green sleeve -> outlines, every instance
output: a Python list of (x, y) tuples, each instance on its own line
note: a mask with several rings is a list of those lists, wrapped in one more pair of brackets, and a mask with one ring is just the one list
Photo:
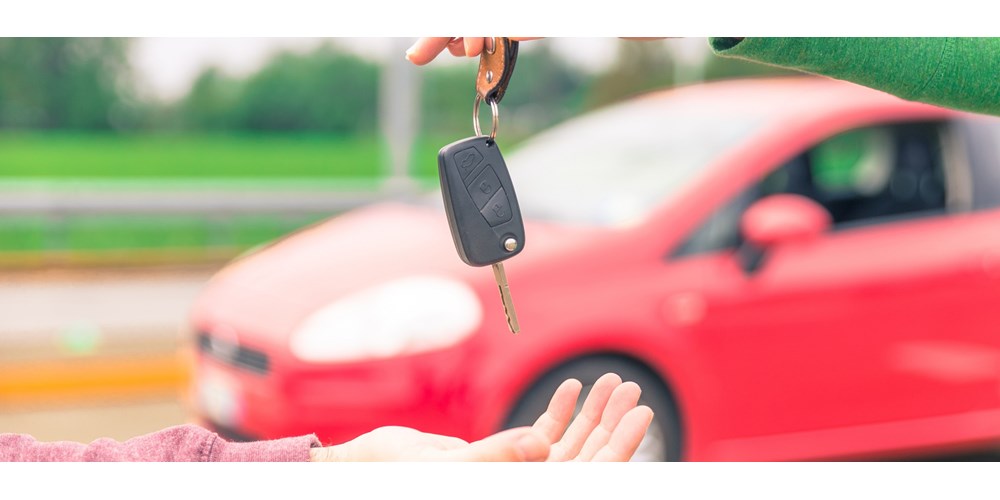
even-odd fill
[(744, 38), (711, 38), (710, 43), (715, 54), (784, 67), (853, 82), (887, 92), (908, 100), (924, 102), (963, 110), (1000, 115), (1000, 38)]

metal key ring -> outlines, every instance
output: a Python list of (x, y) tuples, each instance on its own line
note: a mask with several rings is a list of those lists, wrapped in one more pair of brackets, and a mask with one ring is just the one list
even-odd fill
[[(492, 129), (489, 137), (491, 141), (495, 139), (497, 133), (499, 121), (499, 112), (497, 102), (490, 100), (489, 102), (492, 114)], [(483, 99), (481, 95), (477, 93), (475, 97), (473, 115), (473, 122), (475, 134), (478, 136), (482, 136), (479, 120), (479, 111), (480, 103)]]

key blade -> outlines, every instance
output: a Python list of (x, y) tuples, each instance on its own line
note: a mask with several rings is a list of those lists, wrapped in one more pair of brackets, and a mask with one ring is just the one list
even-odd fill
[(514, 308), (504, 268), (501, 262), (492, 264), (495, 279), (499, 289), (508, 325), (512, 333), (516, 334), (520, 330), (516, 312)]

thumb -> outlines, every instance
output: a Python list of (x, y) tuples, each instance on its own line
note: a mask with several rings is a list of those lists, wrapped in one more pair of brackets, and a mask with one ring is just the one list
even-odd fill
[(473, 442), (468, 446), (446, 452), (442, 457), (445, 461), (479, 461), (500, 462), (543, 461), (549, 456), (550, 443), (538, 432), (529, 427), (524, 427), (503, 431), (478, 441)]

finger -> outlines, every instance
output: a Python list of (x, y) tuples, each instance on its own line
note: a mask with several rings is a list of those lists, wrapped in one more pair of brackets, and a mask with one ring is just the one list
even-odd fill
[(453, 38), (448, 45), (448, 50), (452, 55), (457, 57), (461, 57), (465, 55), (464, 38)]
[(633, 382), (626, 382), (615, 388), (606, 406), (601, 418), (600, 424), (591, 432), (576, 459), (583, 461), (589, 461), (603, 447), (609, 442), (611, 436), (619, 424), (623, 416), (637, 405), (641, 392), (640, 386)]
[[(465, 43), (462, 38), (446, 37), (421, 37), (406, 52), (406, 58), (413, 63), (417, 65), (424, 65), (432, 61), (443, 51), (447, 48), (449, 52), (456, 56), (462, 56), (466, 55), (466, 50)], [(521, 41), (536, 40), (544, 37), (510, 37), (511, 40)], [(476, 55), (482, 52), (482, 46)]]
[(558, 442), (569, 424), (583, 385), (576, 379), (568, 379), (559, 386), (554, 393), (545, 412), (534, 423), (533, 428), (547, 438), (550, 443)]
[(607, 462), (611, 461), (622, 462), (630, 460), (639, 446), (653, 418), (653, 412), (648, 406), (638, 406), (625, 414), (606, 445), (597, 452), (590, 461)]
[(600, 377), (595, 383), (587, 397), (580, 412), (573, 421), (560, 440), (554, 447), (549, 460), (567, 460), (577, 456), (587, 438), (599, 423), (605, 408), (614, 389), (621, 384), (621, 379), (617, 374), (609, 373)]
[(478, 56), (482, 53), (484, 46), (484, 38), (480, 37), (464, 37), (464, 47), (465, 55), (469, 57), (474, 57)]
[(547, 440), (540, 434), (529, 427), (522, 427), (504, 431), (472, 443), (468, 446), (439, 453), (436, 458), (446, 461), (477, 461), (500, 462), (543, 461), (548, 457), (550, 446)]
[(406, 58), (413, 63), (419, 65), (427, 64), (431, 61), (447, 47), (452, 39), (452, 37), (424, 37), (418, 39), (406, 52)]

